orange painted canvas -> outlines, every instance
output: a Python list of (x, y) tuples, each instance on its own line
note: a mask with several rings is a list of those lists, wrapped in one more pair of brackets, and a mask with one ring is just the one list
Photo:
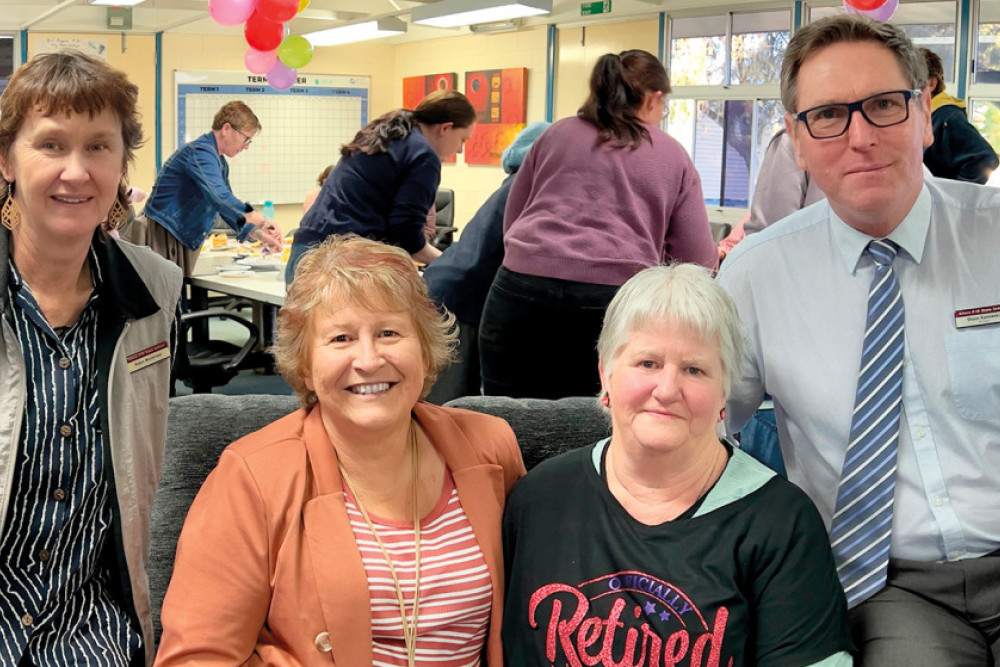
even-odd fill
[(502, 152), (526, 125), (526, 98), (527, 68), (507, 68), (502, 69), (465, 72), (465, 93), (477, 111), (478, 121), (471, 139), (466, 143), (464, 151), (466, 164), (500, 165)]

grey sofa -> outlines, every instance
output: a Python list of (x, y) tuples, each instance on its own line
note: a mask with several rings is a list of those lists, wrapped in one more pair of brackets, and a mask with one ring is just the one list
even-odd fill
[[(206, 476), (214, 468), (223, 449), (231, 442), (297, 409), (300, 405), (294, 396), (198, 394), (171, 398), (167, 434), (167, 442), (160, 482), (153, 508), (149, 573), (155, 636), (158, 640), (161, 629), (159, 612), (172, 570), (176, 544), (187, 511)], [(546, 458), (573, 448), (593, 443), (608, 434), (608, 423), (595, 398), (584, 397), (568, 398), (555, 401), (498, 397), (465, 397), (451, 401), (448, 405), (503, 417), (510, 423), (518, 439), (526, 467), (530, 469)]]
[(154, 502), (151, 525), (149, 576), (154, 633), (158, 642), (161, 630), (160, 609), (172, 570), (176, 544), (187, 510), (207, 475), (214, 468), (223, 449), (232, 442), (297, 409), (300, 405), (294, 396), (262, 395), (233, 396), (210, 394), (195, 394), (170, 399), (166, 447), (159, 485)]

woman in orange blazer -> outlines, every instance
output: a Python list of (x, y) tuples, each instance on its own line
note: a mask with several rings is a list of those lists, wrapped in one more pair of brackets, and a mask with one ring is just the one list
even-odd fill
[(178, 544), (174, 573), (162, 610), (163, 633), (156, 665), (343, 665), (501, 665), (500, 628), (504, 592), (500, 531), (504, 499), (525, 470), (512, 431), (503, 420), (419, 402), (448, 358), (454, 338), (452, 316), (442, 317), (428, 298), (426, 288), (405, 251), (357, 237), (333, 237), (303, 257), (279, 318), (275, 354), (278, 367), (306, 407), (228, 446), (192, 505)]

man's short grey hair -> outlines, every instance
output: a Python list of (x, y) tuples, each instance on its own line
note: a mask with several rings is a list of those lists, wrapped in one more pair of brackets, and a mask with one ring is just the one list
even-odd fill
[(797, 79), (802, 64), (819, 50), (841, 42), (875, 42), (887, 48), (895, 57), (910, 89), (924, 88), (927, 81), (927, 69), (923, 57), (907, 35), (899, 28), (891, 24), (877, 21), (863, 15), (842, 14), (821, 19), (802, 27), (791, 39), (782, 64), (781, 77), (781, 98), (786, 112), (794, 116), (799, 112), (797, 104)]
[(727, 395), (735, 381), (740, 377), (744, 353), (744, 338), (736, 306), (726, 291), (713, 279), (709, 270), (699, 265), (686, 263), (647, 268), (629, 279), (617, 293), (607, 310), (598, 344), (598, 352), (606, 375), (611, 375), (617, 357), (633, 333), (664, 319), (697, 331), (705, 342), (717, 339), (724, 373), (724, 384)]

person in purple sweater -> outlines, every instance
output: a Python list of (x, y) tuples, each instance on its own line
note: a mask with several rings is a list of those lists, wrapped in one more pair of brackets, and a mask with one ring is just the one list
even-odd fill
[(533, 145), (514, 180), (504, 214), (504, 260), (487, 298), (479, 332), (484, 394), (544, 398), (596, 394), (600, 388), (595, 350), (605, 310), (619, 287), (642, 269), (671, 261), (694, 262), (715, 269), (718, 255), (710, 232), (699, 175), (683, 147), (660, 129), (670, 87), (665, 67), (652, 55), (639, 49), (601, 56), (591, 75), (589, 98), (575, 116), (555, 122)]

